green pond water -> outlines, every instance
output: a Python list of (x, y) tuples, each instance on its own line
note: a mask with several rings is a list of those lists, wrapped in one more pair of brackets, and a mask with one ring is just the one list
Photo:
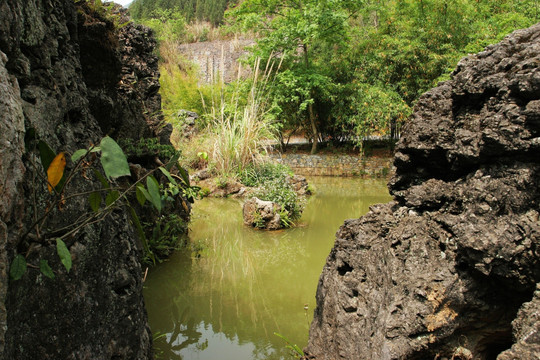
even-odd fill
[(307, 343), (309, 324), (312, 320), (317, 282), (327, 256), (332, 248), (336, 232), (345, 219), (357, 218), (366, 213), (370, 205), (391, 200), (384, 180), (315, 177), (309, 179), (317, 193), (308, 199), (303, 215), (296, 228), (271, 232), (255, 230), (242, 224), (242, 201), (235, 199), (205, 199), (196, 203), (193, 210), (190, 238), (197, 251), (178, 251), (167, 261), (152, 269), (145, 283), (145, 297), (151, 329), (154, 333), (156, 354), (162, 359), (239, 360), (262, 359), (292, 359), (290, 351), (284, 348), (285, 342), (273, 333), (280, 333), (302, 349)]

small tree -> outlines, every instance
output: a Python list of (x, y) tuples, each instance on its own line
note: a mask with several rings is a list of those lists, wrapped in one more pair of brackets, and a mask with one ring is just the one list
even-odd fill
[(319, 137), (319, 126), (315, 103), (333, 85), (334, 81), (327, 71), (327, 67), (320, 63), (321, 51), (331, 49), (336, 51), (345, 44), (348, 32), (347, 18), (355, 12), (358, 2), (343, 0), (246, 0), (229, 13), (244, 30), (253, 30), (262, 35), (253, 50), (254, 55), (265, 60), (271, 57), (279, 57), (283, 63), (281, 72), (276, 78), (274, 98), (275, 106), (285, 128), (302, 125), (311, 132), (313, 154), (316, 150)]

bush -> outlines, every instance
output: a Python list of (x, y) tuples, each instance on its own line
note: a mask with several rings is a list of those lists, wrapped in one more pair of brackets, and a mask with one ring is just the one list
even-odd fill
[(156, 156), (163, 160), (171, 159), (177, 152), (173, 146), (169, 144), (161, 144), (158, 138), (143, 138), (136, 140), (128, 138), (119, 139), (119, 144), (129, 160), (139, 160), (148, 158), (152, 160)]
[[(149, 223), (144, 223), (144, 229), (147, 235), (149, 249), (157, 261), (167, 258), (174, 251), (186, 246), (187, 242), (187, 223), (181, 219), (178, 215), (172, 214), (160, 216), (155, 222)], [(149, 264), (153, 263), (150, 257), (146, 256), (142, 261)]]
[(299, 219), (303, 210), (303, 204), (290, 184), (282, 179), (278, 178), (264, 183), (264, 186), (254, 193), (254, 196), (262, 200), (275, 202), (282, 207), (282, 225), (285, 227), (290, 227), (292, 221)]
[(294, 175), (291, 169), (287, 165), (268, 162), (264, 162), (260, 164), (251, 164), (242, 171), (240, 172), (239, 177), (240, 182), (245, 185), (251, 187), (256, 187), (261, 185), (268, 181), (279, 180), (283, 180), (290, 176)]

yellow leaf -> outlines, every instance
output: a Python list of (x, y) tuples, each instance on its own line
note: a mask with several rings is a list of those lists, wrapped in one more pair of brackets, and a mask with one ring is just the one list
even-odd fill
[(64, 152), (61, 152), (54, 158), (49, 167), (47, 171), (48, 189), (51, 193), (53, 188), (59, 183), (63, 176), (65, 165), (66, 167), (66, 161)]

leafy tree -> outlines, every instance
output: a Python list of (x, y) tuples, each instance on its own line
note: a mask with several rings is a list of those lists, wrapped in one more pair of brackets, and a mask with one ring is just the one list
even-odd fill
[(220, 25), (223, 19), (223, 15), (229, 3), (229, 0), (134, 0), (131, 4), (129, 8), (132, 17), (139, 21), (154, 18), (159, 18), (159, 11), (179, 12), (185, 19), (187, 23), (197, 20), (208, 21), (215, 26)]
[(313, 143), (312, 153), (316, 151), (320, 135), (319, 126), (320, 119), (315, 109), (317, 100), (322, 97), (333, 96), (327, 91), (335, 87), (335, 82), (325, 65), (320, 62), (321, 52), (331, 48), (336, 52), (345, 47), (348, 33), (348, 17), (356, 10), (357, 2), (345, 0), (246, 0), (231, 12), (232, 17), (243, 30), (253, 30), (259, 33), (260, 37), (253, 52), (254, 56), (266, 60), (272, 57), (278, 58), (281, 63), (281, 70), (276, 79), (273, 96), (276, 115), (286, 119), (281, 122), (286, 129), (302, 126), (310, 131)]

